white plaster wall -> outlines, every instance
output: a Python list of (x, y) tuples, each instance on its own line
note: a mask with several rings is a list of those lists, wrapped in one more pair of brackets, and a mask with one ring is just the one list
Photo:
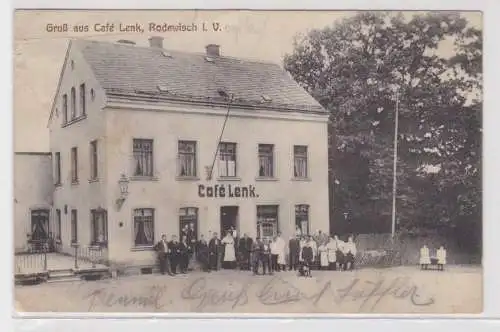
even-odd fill
[[(310, 232), (317, 230), (329, 231), (327, 147), (327, 121), (316, 121), (238, 117), (230, 116), (222, 141), (237, 143), (237, 165), (240, 182), (218, 182), (214, 169), (214, 178), (210, 183), (206, 182), (204, 166), (211, 165), (217, 142), (224, 119), (224, 109), (219, 115), (199, 114), (188, 114), (177, 112), (123, 110), (107, 110), (107, 162), (109, 178), (108, 201), (112, 203), (119, 195), (118, 179), (121, 173), (132, 174), (132, 138), (145, 138), (154, 139), (154, 162), (156, 181), (131, 181), (129, 185), (129, 196), (120, 210), (109, 207), (110, 254), (114, 260), (135, 261), (147, 261), (153, 258), (152, 251), (133, 251), (133, 233), (132, 210), (136, 208), (155, 208), (155, 240), (163, 233), (169, 235), (178, 234), (178, 210), (182, 207), (199, 207), (199, 232), (207, 236), (209, 231), (220, 232), (220, 205), (239, 205), (240, 234), (247, 233), (254, 238), (256, 234), (256, 205), (279, 204), (279, 227), (286, 238), (293, 233), (295, 221), (294, 204), (310, 204)], [(197, 140), (197, 160), (199, 180), (191, 181), (176, 181), (178, 140)], [(211, 184), (222, 183), (236, 185), (255, 185), (259, 198), (199, 198), (198, 193), (198, 184)], [(276, 181), (257, 181), (258, 161), (257, 152), (259, 143), (275, 144)], [(293, 145), (308, 145), (310, 181), (293, 181)]]
[[(106, 208), (105, 184), (107, 180), (106, 174), (105, 113), (101, 110), (104, 103), (104, 94), (79, 52), (71, 48), (66, 65), (63, 71), (59, 93), (56, 97), (58, 112), (54, 117), (49, 125), (50, 131), (50, 150), (53, 156), (55, 152), (61, 152), (61, 169), (62, 185), (55, 188), (54, 197), (53, 216), (56, 209), (61, 209), (62, 237), (62, 247), (64, 251), (72, 253), (71, 243), (71, 209), (78, 209), (78, 238), (80, 245), (84, 246), (90, 244), (90, 210), (99, 207)], [(77, 108), (79, 104), (79, 87), (81, 83), (86, 83), (86, 118), (63, 127), (62, 102), (63, 93), (68, 93), (68, 113), (70, 118), (71, 111), (70, 88), (75, 85), (77, 96)], [(98, 140), (98, 151), (99, 179), (95, 182), (90, 182), (90, 143), (94, 140)], [(71, 147), (78, 147), (79, 184), (75, 185), (71, 183)], [(94, 101), (91, 97), (91, 89), (94, 89), (95, 95)], [(71, 60), (75, 61), (72, 69)], [(55, 171), (55, 163), (53, 163), (53, 171)]]

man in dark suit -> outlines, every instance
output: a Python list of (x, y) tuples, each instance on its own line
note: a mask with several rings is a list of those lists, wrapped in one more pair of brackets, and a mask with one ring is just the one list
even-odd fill
[(290, 270), (294, 270), (295, 271), (299, 268), (300, 254), (300, 241), (298, 236), (294, 237), (292, 237), (289, 242), (289, 262)]
[(189, 263), (191, 248), (187, 240), (186, 236), (183, 236), (181, 241), (179, 244), (179, 262), (180, 266), (181, 274), (186, 274), (187, 272), (188, 267)]
[(262, 263), (261, 258), (264, 249), (264, 245), (261, 240), (260, 237), (257, 237), (255, 242), (253, 242), (252, 246), (251, 257), (253, 274), (258, 276), (259, 272), (259, 266)]
[(168, 247), (170, 252), (169, 257), (170, 255), (170, 260), (172, 272), (175, 275), (177, 272), (177, 266), (179, 265), (179, 261), (181, 254), (180, 245), (179, 243), (176, 235), (172, 235), (172, 240), (168, 243)]
[(203, 234), (200, 234), (200, 239), (197, 243), (196, 247), (197, 252), (196, 257), (201, 266), (203, 271), (208, 272), (209, 272), (209, 253), (208, 244), (204, 238)]
[(245, 233), (242, 238), (240, 238), (237, 251), (240, 257), (240, 262), (242, 269), (246, 270), (250, 270), (251, 265), (250, 258), (251, 253), (252, 249), (253, 240)]
[(172, 272), (170, 271), (169, 256), (168, 258), (169, 252), (168, 244), (167, 241), (166, 236), (167, 235), (163, 234), (160, 241), (156, 244), (154, 249), (157, 253), (160, 267), (160, 269), (161, 274), (169, 273), (167, 274), (172, 275)]
[(221, 243), (219, 238), (218, 237), (216, 232), (214, 232), (212, 238), (209, 242), (208, 248), (209, 254), (209, 271), (212, 270), (218, 270), (218, 264)]

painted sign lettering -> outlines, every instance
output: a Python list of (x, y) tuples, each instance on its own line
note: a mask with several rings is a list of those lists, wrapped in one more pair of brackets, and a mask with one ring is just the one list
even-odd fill
[(255, 191), (255, 186), (251, 185), (246, 186), (224, 185), (219, 185), (207, 186), (200, 184), (198, 187), (198, 193), (199, 197), (219, 198), (223, 198), (227, 197), (232, 198), (245, 198), (260, 197)]

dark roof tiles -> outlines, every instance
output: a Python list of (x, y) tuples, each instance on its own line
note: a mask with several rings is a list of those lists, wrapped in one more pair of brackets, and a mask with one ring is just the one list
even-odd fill
[(218, 90), (223, 89), (229, 95), (233, 95), (233, 102), (256, 106), (263, 105), (267, 107), (289, 110), (324, 112), (326, 111), (277, 64), (233, 58), (224, 56), (211, 58), (215, 61), (207, 62), (205, 54), (183, 52), (154, 48), (85, 40), (76, 40), (75, 43), (92, 69), (97, 79), (108, 94), (118, 93), (124, 96), (142, 95), (147, 96), (159, 95), (164, 98), (174, 97), (193, 101), (208, 100), (222, 100)]

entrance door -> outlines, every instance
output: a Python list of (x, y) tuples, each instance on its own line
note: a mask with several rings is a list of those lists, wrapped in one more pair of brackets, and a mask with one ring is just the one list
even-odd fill
[(237, 231), (238, 231), (238, 215), (239, 210), (238, 206), (222, 206), (220, 209), (220, 226), (221, 238), (224, 237), (227, 232), (228, 231), (232, 228)]
[(49, 238), (49, 210), (31, 210), (31, 241), (36, 242), (46, 242)]

